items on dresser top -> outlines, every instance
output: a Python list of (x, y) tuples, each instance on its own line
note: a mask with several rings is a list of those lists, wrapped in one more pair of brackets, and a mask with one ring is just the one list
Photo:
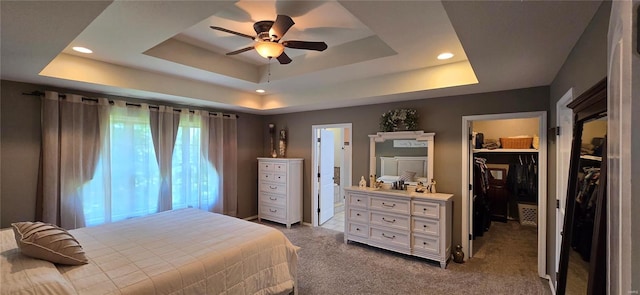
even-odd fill
[(344, 238), (345, 242), (354, 241), (401, 253), (438, 261), (444, 270), (447, 261), (451, 254), (452, 202), (453, 194), (435, 194), (396, 190), (381, 190), (366, 188), (351, 187), (345, 189), (347, 195), (345, 217), (345, 231)]
[(302, 175), (303, 159), (299, 158), (258, 158), (258, 220), (264, 219), (284, 224), (289, 228), (294, 223), (302, 221)]

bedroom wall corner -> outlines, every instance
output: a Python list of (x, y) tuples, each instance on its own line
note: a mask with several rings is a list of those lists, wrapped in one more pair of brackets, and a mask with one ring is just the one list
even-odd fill
[(31, 92), (39, 89), (33, 85), (28, 84), (2, 80), (0, 86), (1, 121), (0, 126), (1, 163), (0, 172), (0, 177), (2, 185), (0, 189), (0, 228), (9, 227), (12, 222), (34, 220), (35, 216), (35, 201), (38, 172), (41, 133), (40, 122), (40, 101), (38, 97), (21, 95), (25, 92)]

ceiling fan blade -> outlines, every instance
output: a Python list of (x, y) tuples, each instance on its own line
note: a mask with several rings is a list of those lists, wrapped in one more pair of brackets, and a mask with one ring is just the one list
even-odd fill
[(319, 51), (323, 51), (328, 48), (327, 44), (324, 42), (315, 42), (303, 41), (299, 41), (287, 40), (289, 41), (284, 41), (282, 42), (283, 46), (290, 48), (299, 49), (314, 50)]
[(281, 64), (288, 64), (292, 62), (291, 58), (285, 53), (284, 52), (279, 56), (278, 55), (277, 59), (280, 63)]
[(248, 51), (254, 49), (254, 46), (250, 46), (248, 47), (247, 47), (234, 51), (226, 53), (226, 55), (234, 55)]
[(234, 31), (230, 30), (220, 27), (214, 26), (210, 26), (210, 28), (216, 30), (232, 34), (247, 38), (254, 40), (255, 40), (255, 37)]
[(292, 26), (296, 23), (289, 16), (285, 15), (278, 15), (270, 31), (271, 37), (273, 37), (276, 42), (281, 39), (291, 26)]

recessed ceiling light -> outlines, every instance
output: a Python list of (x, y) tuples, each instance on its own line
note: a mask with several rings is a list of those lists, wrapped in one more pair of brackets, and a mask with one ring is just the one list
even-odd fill
[(261, 89), (257, 89), (256, 92), (259, 93), (265, 93), (265, 90)]
[(83, 53), (92, 53), (93, 51), (87, 48), (83, 47), (76, 46), (76, 47), (71, 48), (75, 51)]
[(440, 60), (443, 60), (452, 58), (454, 55), (452, 53), (446, 52), (445, 53), (441, 53), (437, 58)]

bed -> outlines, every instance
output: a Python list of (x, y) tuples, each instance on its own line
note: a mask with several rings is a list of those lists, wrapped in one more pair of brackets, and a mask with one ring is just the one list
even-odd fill
[(405, 179), (405, 183), (415, 183), (420, 182), (427, 183), (429, 178), (428, 173), (428, 157), (406, 156), (395, 156), (391, 157), (380, 157), (381, 176), (376, 179), (385, 183), (391, 183), (399, 180), (401, 175), (406, 172), (412, 172), (410, 181)]
[(69, 230), (84, 249), (88, 264), (75, 266), (59, 265), (43, 260), (27, 257), (19, 252), (12, 228), (0, 230), (2, 242), (0, 256), (2, 281), (1, 294), (291, 294), (296, 286), (297, 248), (277, 229), (231, 217), (194, 209), (179, 209), (94, 227)]

